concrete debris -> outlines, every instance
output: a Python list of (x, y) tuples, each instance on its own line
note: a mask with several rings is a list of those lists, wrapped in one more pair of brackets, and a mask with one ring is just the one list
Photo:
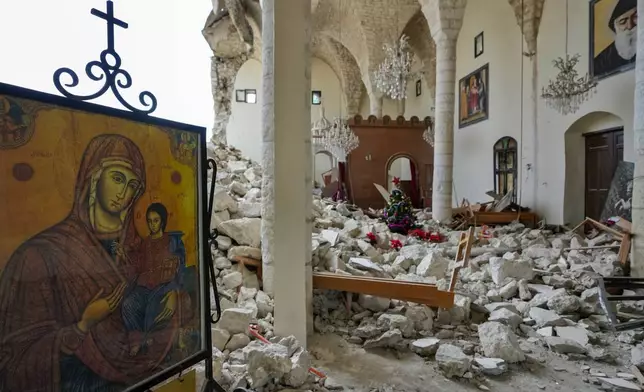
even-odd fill
[[(544, 229), (529, 229), (518, 222), (490, 229), (491, 238), (478, 238), (472, 246), (470, 264), (460, 271), (453, 308), (433, 310), (425, 305), (356, 293), (348, 302), (345, 293), (315, 290), (313, 297), (314, 327), (316, 332), (339, 334), (352, 344), (362, 345), (365, 349), (380, 348), (399, 351), (411, 351), (436, 364), (447, 377), (497, 376), (508, 371), (508, 364), (526, 361), (531, 354), (542, 350), (550, 355), (563, 354), (569, 360), (629, 363), (644, 370), (644, 331), (630, 331), (617, 334), (610, 332), (610, 324), (600, 304), (596, 275), (613, 276), (623, 274), (615, 248), (588, 249), (584, 247), (613, 243), (612, 239), (602, 235), (589, 238), (569, 233), (557, 233)], [(218, 248), (212, 251), (223, 311), (220, 322), (211, 330), (218, 378), (227, 388), (248, 387), (267, 392), (290, 388), (321, 391), (345, 389), (331, 377), (320, 381), (308, 372), (312, 357), (293, 339), (281, 339), (273, 333), (273, 299), (261, 289), (261, 282), (251, 267), (238, 264), (241, 257), (261, 262), (261, 168), (230, 147), (208, 145), (208, 156), (217, 160), (218, 168), (212, 227), (219, 231)], [(423, 231), (440, 233), (446, 242), (430, 243), (415, 237), (392, 233), (383, 222), (352, 206), (322, 198), (314, 193), (312, 207), (313, 228), (311, 265), (314, 271), (436, 284), (442, 291), (448, 287), (460, 233), (428, 220), (425, 211), (417, 212), (418, 222)], [(594, 372), (592, 381), (608, 390), (640, 391), (630, 378), (606, 372), (608, 378)], [(644, 313), (644, 300), (618, 304), (616, 310), (642, 317)], [(248, 334), (250, 324), (257, 324), (258, 331), (274, 343), (268, 345), (258, 341)], [(399, 240), (403, 246), (398, 250), (391, 248), (391, 240)]]

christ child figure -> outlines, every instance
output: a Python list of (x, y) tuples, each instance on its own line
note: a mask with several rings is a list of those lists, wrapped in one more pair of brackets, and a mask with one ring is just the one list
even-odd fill
[[(178, 298), (178, 291), (181, 286), (181, 267), (185, 265), (185, 249), (181, 239), (166, 232), (168, 213), (166, 207), (160, 203), (153, 203), (148, 208), (146, 212), (147, 225), (149, 230), (149, 236), (143, 239), (139, 246), (124, 256), (129, 260), (134, 276), (131, 286), (123, 300), (121, 311), (124, 324), (129, 335), (130, 355), (135, 356), (140, 350), (153, 343), (150, 333), (159, 328), (163, 328), (172, 318), (177, 310)], [(117, 251), (124, 255), (125, 250), (121, 248)]]

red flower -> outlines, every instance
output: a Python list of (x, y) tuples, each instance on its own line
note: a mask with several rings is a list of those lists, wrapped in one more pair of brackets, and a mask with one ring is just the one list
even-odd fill
[(400, 181), (400, 178), (398, 177), (394, 177), (392, 181), (393, 184), (395, 185), (399, 185)]
[(366, 234), (366, 235), (369, 240), (369, 242), (373, 245), (377, 243), (377, 239), (376, 235), (372, 232), (370, 232)]
[(390, 242), (391, 247), (397, 250), (401, 249), (403, 245), (402, 245), (401, 241), (396, 239), (392, 239)]

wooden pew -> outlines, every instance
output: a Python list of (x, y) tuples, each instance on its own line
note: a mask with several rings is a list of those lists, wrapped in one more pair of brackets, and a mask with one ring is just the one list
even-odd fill
[(334, 290), (352, 293), (358, 293), (372, 295), (379, 297), (394, 299), (448, 309), (453, 306), (454, 296), (454, 292), (441, 291), (434, 285), (425, 283), (370, 277), (348, 276), (333, 273), (321, 272), (315, 272), (313, 275), (313, 287), (317, 289)]

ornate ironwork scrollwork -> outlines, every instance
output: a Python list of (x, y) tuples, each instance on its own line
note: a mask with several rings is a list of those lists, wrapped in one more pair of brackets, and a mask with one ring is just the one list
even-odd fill
[[(209, 269), (211, 283), (214, 293), (216, 314), (211, 314), (211, 322), (214, 324), (218, 322), (221, 315), (221, 309), (220, 298), (217, 287), (215, 269), (212, 254), (212, 248), (218, 249), (218, 243), (216, 239), (219, 233), (216, 229), (211, 229), (208, 240), (210, 244), (209, 251), (209, 256), (207, 261)], [(215, 186), (217, 174), (217, 166), (214, 159), (207, 159), (207, 166), (209, 170), (212, 170), (210, 187), (208, 197), (208, 206), (207, 210), (208, 216), (207, 223), (209, 228), (210, 228), (212, 216), (214, 201)]]
[[(99, 61), (90, 61), (85, 68), (86, 75), (93, 81), (103, 81), (101, 88), (93, 94), (85, 95), (78, 95), (68, 91), (67, 88), (72, 88), (78, 86), (79, 78), (75, 71), (69, 68), (60, 68), (54, 72), (53, 79), (57, 90), (67, 98), (84, 101), (96, 99), (110, 90), (121, 104), (131, 111), (137, 113), (147, 115), (155, 111), (157, 107), (157, 99), (150, 91), (144, 91), (139, 94), (139, 101), (145, 109), (139, 109), (128, 103), (122, 95), (120, 89), (129, 89), (132, 85), (132, 78), (130, 74), (121, 68), (121, 59), (115, 49), (114, 40), (114, 30), (115, 26), (128, 29), (127, 23), (114, 17), (113, 1), (107, 0), (107, 11), (103, 12), (92, 8), (91, 13), (107, 22), (107, 48), (101, 52)], [(63, 84), (62, 79), (66, 75), (71, 78), (71, 82)]]

